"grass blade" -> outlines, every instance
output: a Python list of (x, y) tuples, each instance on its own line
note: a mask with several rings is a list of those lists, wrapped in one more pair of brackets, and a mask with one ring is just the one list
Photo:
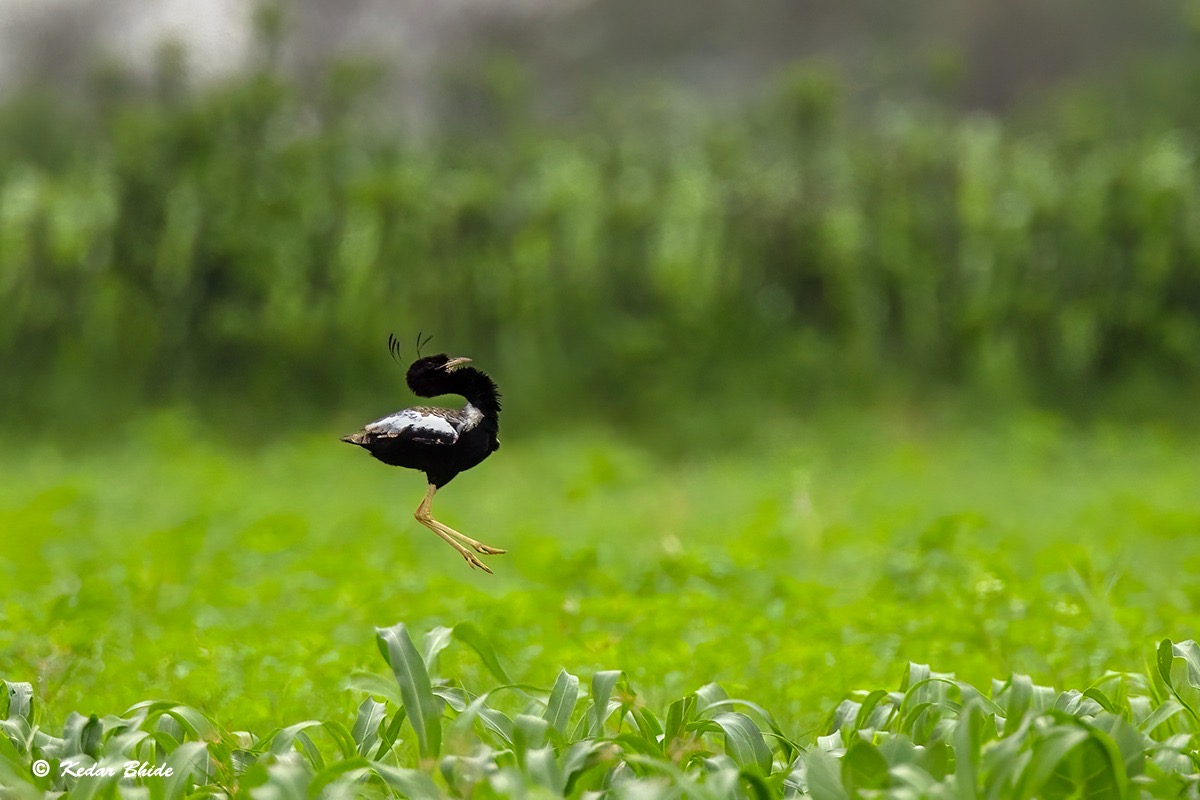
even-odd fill
[(359, 755), (366, 756), (379, 740), (379, 727), (386, 714), (386, 706), (367, 696), (360, 705), (355, 722), (351, 730), (351, 735)]
[(603, 736), (604, 725), (611, 711), (609, 702), (612, 694), (612, 690), (623, 673), (618, 670), (598, 671), (593, 677), (592, 686), (592, 715), (589, 724), (589, 736)]
[(438, 626), (429, 631), (424, 638), (424, 659), (427, 671), (432, 674), (436, 672), (438, 655), (449, 645), (454, 633), (453, 629), (442, 626)]
[(560, 734), (565, 736), (568, 725), (579, 696), (579, 679), (564, 669), (560, 672), (548, 699), (546, 708), (543, 716)]
[(206, 784), (209, 761), (208, 743), (203, 742), (184, 742), (166, 759), (166, 765), (172, 769), (172, 774), (164, 779), (163, 789), (166, 800), (180, 800), (188, 795), (193, 784)]
[(404, 709), (417, 738), (418, 748), (422, 757), (435, 757), (440, 753), (441, 733), (440, 709), (434, 696), (424, 660), (410, 638), (404, 623), (399, 623), (388, 628), (376, 628), (377, 642), (381, 653), (391, 668), (399, 686)]
[(346, 688), (376, 696), (382, 697), (397, 707), (402, 707), (403, 699), (398, 689), (395, 681), (387, 681), (386, 678), (375, 673), (362, 670), (357, 670), (348, 678), (344, 684)]
[(843, 786), (839, 762), (834, 756), (820, 748), (814, 747), (805, 754), (806, 774), (809, 792), (814, 800), (849, 800), (849, 796)]
[(771, 750), (767, 745), (761, 731), (751, 718), (740, 712), (723, 712), (714, 716), (712, 721), (724, 731), (726, 753), (744, 770), (755, 770), (762, 776), (770, 775), (772, 757)]
[(16, 717), (21, 717), (27, 720), (32, 719), (33, 693), (32, 684), (27, 682), (12, 682), (4, 681), (8, 703), (6, 719), (12, 719)]
[(466, 644), (476, 651), (485, 665), (494, 676), (504, 684), (510, 684), (515, 683), (504, 668), (489, 640), (473, 623), (464, 622), (456, 625), (453, 629), (454, 638)]

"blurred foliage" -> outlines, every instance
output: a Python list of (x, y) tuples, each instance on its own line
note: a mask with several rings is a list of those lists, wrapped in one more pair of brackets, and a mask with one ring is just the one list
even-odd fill
[(598, 92), (587, 113), (568, 121), (544, 121), (518, 65), (503, 61), (455, 84), (468, 115), (424, 138), (407, 134), (381, 112), (382, 72), (367, 64), (334, 64), (317, 84), (300, 86), (271, 66), (280, 33), (264, 22), (264, 60), (232, 84), (191, 89), (182, 52), (166, 50), (152, 88), (111, 69), (98, 73), (85, 101), (28, 92), (0, 108), (0, 349), (5, 374), (0, 404), (25, 411), (108, 391), (138, 402), (176, 399), (201, 387), (297, 406), (321, 406), (374, 384), (389, 366), (381, 346), (388, 332), (433, 331), (435, 348), (471, 353), (521, 393), (528, 409), (572, 394), (604, 406), (652, 408), (683, 392), (706, 396), (757, 384), (787, 398), (818, 384), (870, 388), (890, 378), (965, 385), (1002, 395), (1081, 396), (1111, 382), (1147, 377), (1172, 385), (1200, 378), (1200, 186), (1193, 92), (1200, 69), (1185, 63), (1138, 108), (1081, 88), (1009, 121), (909, 99), (852, 105), (836, 79), (815, 67), (798, 67), (766, 95), (738, 109), (716, 109), (664, 91)]
[[(403, 616), (416, 628), (469, 620), (502, 644), (515, 678), (536, 683), (563, 667), (580, 675), (619, 665), (655, 706), (713, 680), (769, 706), (790, 729), (807, 732), (850, 689), (888, 684), (905, 661), (932, 663), (976, 685), (1013, 670), (1062, 686), (1085, 685), (1106, 669), (1139, 670), (1154, 639), (1185, 638), (1200, 628), (1200, 492), (1200, 434), (1158, 426), (1096, 425), (1084, 430), (1069, 420), (1022, 410), (1020, 418), (990, 417), (967, 426), (930, 420), (921, 410), (895, 416), (840, 409), (771, 418), (758, 448), (667, 457), (657, 445), (584, 424), (549, 436), (510, 437), (493, 460), (458, 477), (433, 503), (438, 520), (510, 551), (490, 561), (496, 575), (478, 573), (411, 517), (425, 489), (420, 475), (386, 468), (322, 430), (229, 445), (185, 417), (151, 414), (108, 429), (108, 442), (87, 449), (48, 436), (26, 446), (0, 436), (0, 678), (33, 682), (49, 719), (119, 709), (148, 697), (172, 698), (251, 730), (347, 711), (337, 687), (348, 672), (372, 663), (363, 642), (374, 625)], [(467, 660), (451, 673), (478, 684), (474, 662)]]

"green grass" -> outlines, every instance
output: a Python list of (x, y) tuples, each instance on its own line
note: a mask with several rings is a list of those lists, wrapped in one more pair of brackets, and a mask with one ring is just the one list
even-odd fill
[[(375, 630), (379, 650), (392, 673), (392, 680), (367, 672), (355, 673), (348, 685), (364, 695), (353, 724), (309, 719), (265, 733), (231, 732), (197, 709), (167, 701), (140, 702), (121, 715), (70, 715), (59, 737), (36, 725), (31, 684), (5, 683), (9, 707), (0, 727), (0, 779), (8, 797), (36, 797), (40, 789), (82, 797), (225, 797), (278, 798), (407, 797), (488, 797), (815, 798), (884, 797), (904, 800), (921, 797), (1114, 798), (1194, 796), (1199, 785), (1194, 737), (1200, 732), (1200, 644), (1162, 640), (1148, 674), (1109, 672), (1084, 690), (1056, 691), (1017, 673), (983, 691), (925, 665), (910, 663), (898, 691), (853, 692), (827, 716), (824, 736), (800, 746), (761, 705), (729, 696), (719, 684), (707, 684), (655, 712), (619, 670), (597, 671), (585, 696), (580, 678), (562, 669), (549, 689), (513, 683), (490, 641), (471, 623), (432, 629), (419, 650), (404, 623)], [(471, 647), (494, 676), (491, 688), (480, 692), (437, 676), (442, 654), (455, 638)]]
[[(668, 460), (653, 446), (600, 429), (537, 439), (507, 437), (498, 455), (439, 494), (434, 511), (449, 524), (511, 552), (491, 559), (496, 576), (472, 573), (456, 554), (411, 519), (424, 487), (418, 474), (386, 468), (334, 439), (341, 426), (284, 441), (223, 442), (179, 415), (162, 415), (110, 445), (77, 449), (52, 437), (4, 444), (1, 489), (0, 678), (34, 683), (40, 718), (57, 725), (69, 712), (106, 713), (155, 697), (195, 706), (228, 729), (260, 731), (310, 718), (350, 721), (360, 696), (344, 687), (348, 674), (376, 664), (368, 642), (375, 626), (403, 620), (417, 630), (469, 621), (493, 641), (515, 679), (543, 685), (562, 667), (578, 675), (618, 667), (655, 708), (713, 681), (769, 708), (793, 738), (810, 743), (826, 713), (853, 689), (892, 685), (906, 661), (922, 662), (978, 685), (1011, 672), (1029, 673), (1038, 684), (1084, 687), (1108, 670), (1141, 671), (1157, 640), (1193, 638), (1200, 599), (1193, 577), (1200, 568), (1200, 450), (1194, 436), (1152, 427), (1077, 426), (1048, 415), (1009, 416), (978, 427), (897, 413), (829, 415), (802, 424), (769, 413), (756, 421), (756, 446), (716, 456), (684, 445)], [(485, 677), (479, 662), (450, 653), (444, 669), (473, 686)]]

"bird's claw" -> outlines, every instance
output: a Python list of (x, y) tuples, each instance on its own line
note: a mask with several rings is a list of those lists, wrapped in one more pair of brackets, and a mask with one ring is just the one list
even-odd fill
[(488, 555), (498, 555), (505, 554), (508, 552), (503, 549), (497, 548), (482, 544), (479, 544), (474, 547), (479, 552)]
[(478, 568), (489, 574), (494, 574), (492, 570), (478, 558), (469, 552), (463, 552), (464, 558), (472, 569)]

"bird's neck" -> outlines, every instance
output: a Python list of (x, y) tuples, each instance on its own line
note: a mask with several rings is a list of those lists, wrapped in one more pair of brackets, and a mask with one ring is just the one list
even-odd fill
[(464, 397), (468, 403), (478, 409), (488, 421), (498, 425), (498, 416), (501, 409), (500, 394), (496, 385), (488, 375), (472, 367), (461, 367), (452, 374), (450, 392)]

